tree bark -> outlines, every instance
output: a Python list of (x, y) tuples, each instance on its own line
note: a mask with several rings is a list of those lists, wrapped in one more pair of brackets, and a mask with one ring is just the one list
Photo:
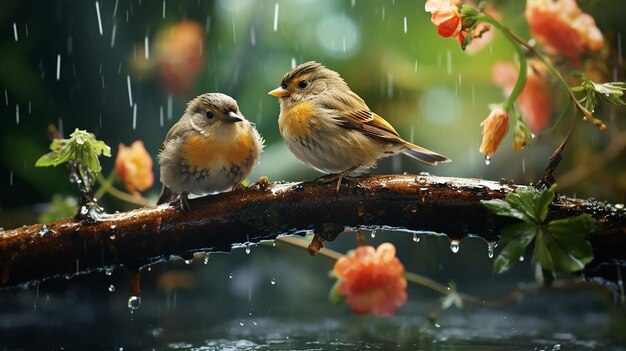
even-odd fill
[[(228, 251), (233, 247), (275, 238), (287, 234), (302, 234), (313, 231), (330, 241), (347, 228), (381, 228), (444, 233), (455, 240), (471, 234), (478, 235), (489, 241), (497, 240), (500, 228), (511, 223), (511, 219), (494, 216), (479, 201), (503, 197), (518, 185), (474, 179), (451, 178), (420, 175), (361, 176), (343, 186), (337, 194), (334, 184), (321, 185), (314, 182), (292, 183), (272, 183), (261, 181), (247, 188), (190, 200), (191, 213), (182, 212), (176, 203), (113, 214), (94, 214), (46, 224), (38, 224), (5, 231), (0, 237), (0, 287), (9, 287), (62, 275), (73, 275), (123, 264), (133, 269), (177, 255), (188, 258), (197, 251)], [(558, 196), (550, 207), (549, 219), (562, 218), (588, 212), (599, 221), (599, 226), (589, 239), (594, 248), (595, 261), (587, 267), (593, 268), (607, 262), (626, 260), (626, 216), (624, 210), (616, 206), (592, 200), (581, 200)]]

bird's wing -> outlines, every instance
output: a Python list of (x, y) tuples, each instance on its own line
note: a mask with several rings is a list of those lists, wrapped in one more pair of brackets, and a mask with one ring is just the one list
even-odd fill
[(402, 140), (397, 131), (383, 118), (371, 111), (367, 110), (354, 110), (356, 111), (339, 112), (336, 118), (340, 125), (346, 128), (360, 130), (366, 135), (376, 138), (383, 139), (387, 141), (397, 142)]

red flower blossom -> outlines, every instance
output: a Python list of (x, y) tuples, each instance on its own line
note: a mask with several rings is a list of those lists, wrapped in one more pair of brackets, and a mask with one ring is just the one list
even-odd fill
[(163, 30), (156, 36), (156, 53), (158, 64), (158, 69), (166, 90), (171, 91), (180, 95), (186, 95), (192, 89), (196, 78), (203, 65), (204, 61), (203, 57), (204, 51), (204, 35), (202, 27), (197, 23), (190, 21), (184, 21)]
[(154, 181), (154, 177), (152, 168), (153, 162), (151, 157), (146, 150), (142, 141), (134, 141), (129, 148), (123, 144), (119, 144), (119, 150), (115, 162), (115, 167), (120, 179), (126, 188), (128, 192), (136, 196), (140, 194), (137, 192), (146, 190), (152, 186)]
[(501, 105), (493, 105), (491, 108), (491, 112), (487, 118), (481, 122), (483, 139), (479, 151), (487, 157), (491, 157), (496, 151), (502, 141), (508, 132), (509, 126), (508, 122), (509, 118), (508, 114)]
[[(527, 79), (523, 89), (516, 101), (522, 116), (527, 123), (530, 130), (536, 134), (546, 130), (549, 124), (552, 111), (552, 95), (548, 78), (548, 72), (544, 65), (537, 59), (530, 59), (528, 63)], [(503, 89), (504, 94), (508, 96), (511, 92), (517, 79), (519, 70), (513, 63), (498, 62), (493, 65), (492, 70), (492, 80)]]
[(406, 289), (407, 282), (403, 275), (404, 267), (396, 256), (396, 250), (392, 243), (383, 243), (376, 249), (371, 246), (360, 246), (352, 253), (339, 259), (334, 266), (334, 271), (340, 282), (338, 289), (338, 294), (347, 296), (347, 303), (355, 313), (360, 314), (371, 313), (378, 316), (392, 316), (407, 299)]
[(425, 11), (432, 14), (431, 21), (433, 24), (437, 26), (438, 32), (441, 37), (456, 37), (460, 35), (462, 26), (461, 16), (459, 12), (458, 1), (448, 0), (428, 0), (425, 5)]
[(594, 19), (579, 8), (575, 0), (527, 0), (525, 14), (533, 37), (542, 44), (546, 51), (552, 54), (561, 54), (575, 65), (579, 66), (581, 57), (588, 51), (600, 51), (604, 45), (603, 35), (596, 26)]

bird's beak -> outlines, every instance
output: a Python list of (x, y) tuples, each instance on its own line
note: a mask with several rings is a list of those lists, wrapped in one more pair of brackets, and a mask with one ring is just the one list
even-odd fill
[(232, 111), (230, 111), (227, 118), (226, 119), (227, 122), (239, 122), (244, 120), (244, 117)]
[(277, 97), (283, 97), (288, 96), (291, 94), (290, 91), (282, 87), (279, 87), (275, 89), (267, 93), (270, 95)]

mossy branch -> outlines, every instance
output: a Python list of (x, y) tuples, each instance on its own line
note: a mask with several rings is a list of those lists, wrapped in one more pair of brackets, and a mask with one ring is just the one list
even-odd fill
[[(77, 217), (46, 224), (38, 224), (5, 231), (0, 237), (0, 287), (9, 287), (62, 275), (79, 274), (118, 265), (136, 268), (177, 255), (188, 258), (197, 251), (228, 251), (234, 246), (268, 240), (287, 234), (303, 234), (312, 230), (327, 240), (332, 240), (346, 228), (391, 228), (415, 231), (431, 231), (445, 233), (456, 240), (473, 233), (491, 241), (497, 240), (501, 228), (511, 223), (510, 219), (494, 216), (479, 200), (501, 199), (518, 186), (483, 180), (413, 175), (390, 175), (385, 176), (365, 176), (343, 185), (339, 193), (335, 192), (335, 184), (321, 185), (314, 182), (292, 183), (259, 182), (247, 188), (191, 200), (192, 213), (184, 213), (176, 206), (165, 205), (113, 214), (100, 214), (88, 220)], [(585, 269), (592, 273), (604, 263), (626, 260), (626, 213), (613, 205), (595, 201), (557, 197), (550, 207), (548, 219), (567, 218), (587, 212), (599, 221), (598, 229), (588, 237), (594, 249), (595, 260)]]

